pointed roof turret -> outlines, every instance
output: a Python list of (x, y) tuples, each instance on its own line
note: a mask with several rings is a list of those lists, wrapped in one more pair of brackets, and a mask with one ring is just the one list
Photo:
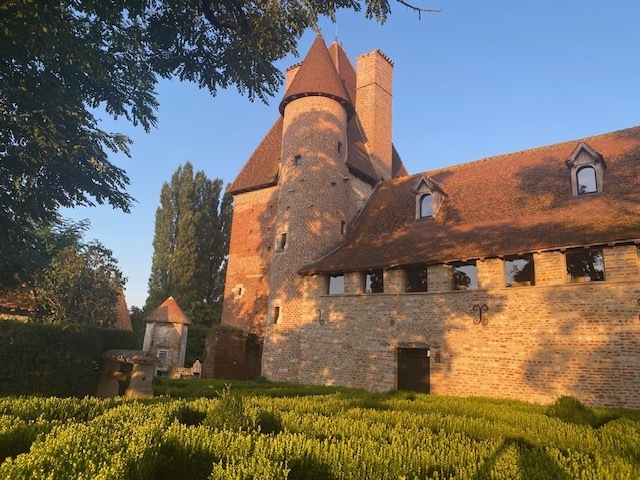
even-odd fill
[(339, 75), (321, 34), (318, 35), (301, 65), (293, 81), (286, 92), (284, 98), (280, 104), (279, 111), (283, 115), (286, 106), (295, 99), (307, 96), (324, 96), (338, 101), (346, 110), (349, 120), (354, 112), (354, 107)]
[(149, 323), (153, 322), (158, 323), (169, 323), (190, 325), (192, 322), (179, 306), (172, 296), (171, 296), (166, 300), (150, 314), (146, 317), (145, 321)]

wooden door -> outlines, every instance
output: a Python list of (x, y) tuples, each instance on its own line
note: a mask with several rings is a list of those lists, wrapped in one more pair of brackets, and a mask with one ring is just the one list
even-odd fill
[(430, 357), (428, 348), (398, 348), (397, 369), (397, 386), (398, 390), (408, 390), (426, 393), (430, 393)]

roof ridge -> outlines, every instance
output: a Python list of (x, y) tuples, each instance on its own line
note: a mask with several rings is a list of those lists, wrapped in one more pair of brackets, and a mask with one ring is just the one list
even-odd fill
[(595, 139), (601, 139), (617, 135), (623, 132), (630, 131), (636, 129), (640, 129), (640, 126), (635, 126), (605, 133), (593, 135), (588, 137), (583, 137), (579, 138), (531, 148), (485, 157), (475, 160), (432, 170), (427, 170), (410, 176), (419, 175), (425, 173), (432, 175), (448, 171), (456, 170), (483, 162), (506, 158), (506, 157), (547, 150), (560, 147), (578, 142), (588, 143), (588, 141)]

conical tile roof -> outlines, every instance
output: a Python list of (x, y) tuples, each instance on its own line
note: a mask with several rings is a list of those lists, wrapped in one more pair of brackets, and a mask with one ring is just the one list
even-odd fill
[(167, 299), (149, 315), (144, 319), (148, 323), (154, 322), (157, 323), (169, 323), (190, 325), (192, 322), (179, 306), (172, 296)]
[(279, 107), (280, 114), (284, 114), (285, 107), (294, 100), (306, 96), (322, 96), (331, 98), (341, 103), (347, 112), (349, 120), (355, 111), (352, 103), (324, 41), (321, 34), (318, 34), (306, 57), (302, 63), (293, 81), (289, 87)]

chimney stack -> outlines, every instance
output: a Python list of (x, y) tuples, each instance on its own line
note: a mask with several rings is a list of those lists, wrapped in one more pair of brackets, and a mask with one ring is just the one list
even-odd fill
[(385, 179), (392, 179), (392, 76), (393, 64), (391, 60), (379, 50), (375, 50), (369, 53), (359, 56), (356, 60), (357, 68), (356, 111), (362, 127), (367, 138), (367, 145), (373, 165), (379, 177)]

